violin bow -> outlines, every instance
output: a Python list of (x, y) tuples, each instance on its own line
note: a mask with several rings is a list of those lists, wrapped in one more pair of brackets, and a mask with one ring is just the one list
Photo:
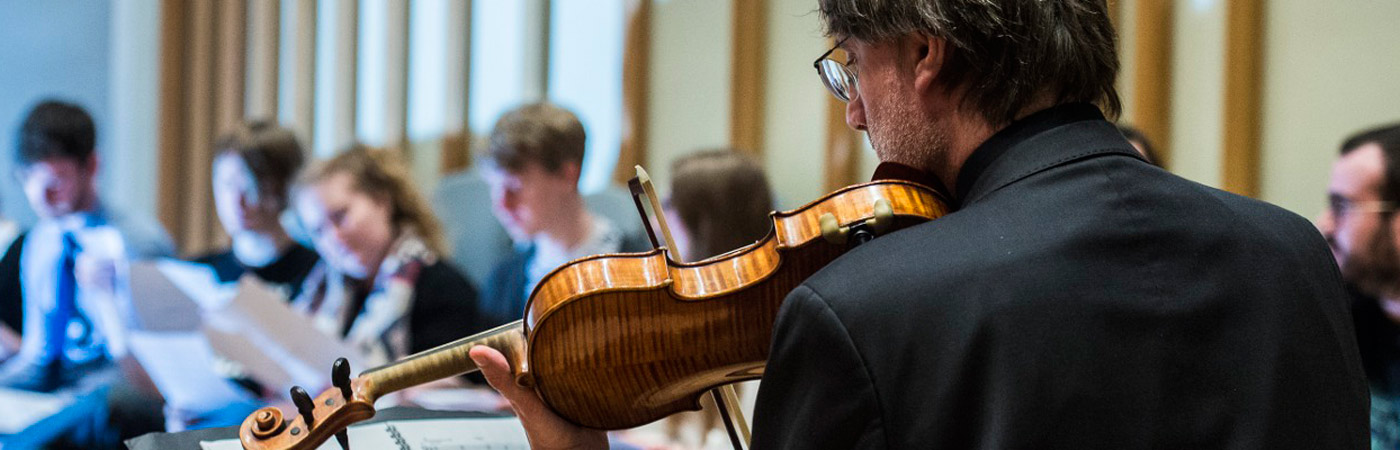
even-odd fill
[[(684, 261), (682, 250), (676, 246), (669, 229), (659, 198), (656, 194), (653, 184), (648, 174), (641, 165), (635, 165), (636, 176), (629, 181), (629, 188), (642, 220), (654, 247), (660, 246), (647, 214), (639, 197), (646, 195), (661, 234), (670, 259), (679, 262)], [(738, 393), (732, 384), (726, 384), (709, 390), (733, 445), (736, 450), (747, 450), (751, 441), (751, 434), (748, 423), (742, 412)]]

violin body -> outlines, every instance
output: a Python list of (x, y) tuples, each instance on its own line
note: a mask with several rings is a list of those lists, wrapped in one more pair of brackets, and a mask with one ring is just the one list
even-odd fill
[(945, 201), (929, 187), (906, 181), (885, 180), (846, 187), (793, 211), (772, 213), (774, 227), (763, 240), (728, 253), (690, 264), (672, 261), (664, 247), (645, 253), (601, 255), (574, 260), (546, 275), (531, 294), (523, 319), (371, 369), (305, 402), (299, 414), (285, 417), (278, 408), (267, 407), (254, 412), (242, 424), (239, 437), (245, 449), (313, 449), (351, 424), (374, 416), (373, 404), (381, 395), (478, 369), (467, 354), (472, 346), (486, 345), (501, 351), (511, 363), (518, 384), (534, 387), (545, 403), (562, 417), (581, 426), (609, 430), (639, 426), (682, 411), (699, 409), (699, 396), (717, 386), (761, 377), (769, 353), (771, 334), (782, 301), (792, 289), (853, 246), (844, 242), (849, 232), (892, 231), (937, 218), (949, 212)]
[(946, 206), (930, 189), (913, 183), (884, 181), (848, 187), (791, 212), (773, 213), (774, 229), (761, 242), (693, 264), (670, 261), (664, 248), (638, 254), (595, 256), (574, 261), (545, 276), (530, 297), (524, 322), (529, 352), (524, 362), (515, 366), (518, 383), (533, 386), (547, 404), (564, 418), (592, 429), (618, 429), (634, 427), (686, 410), (699, 410), (699, 397), (712, 387), (761, 377), (769, 351), (771, 335), (779, 307), (789, 291), (846, 251), (848, 246), (824, 240), (818, 218), (829, 213), (843, 225), (868, 220), (878, 199), (886, 199), (894, 213), (893, 230), (934, 219), (948, 212)]

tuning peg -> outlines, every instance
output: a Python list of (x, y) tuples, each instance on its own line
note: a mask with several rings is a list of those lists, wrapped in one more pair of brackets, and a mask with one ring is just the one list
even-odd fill
[(352, 396), (350, 377), (351, 368), (347, 358), (338, 358), (333, 364), (332, 372), (331, 376), (332, 384), (339, 389), (344, 399), (348, 402)]
[(312, 399), (306, 391), (299, 386), (294, 386), (291, 390), (291, 397), (294, 404), (309, 430), (314, 427), (314, 418), (313, 414), (314, 406)]
[[(346, 402), (349, 402), (352, 396), (352, 392), (350, 384), (350, 374), (351, 370), (349, 362), (346, 358), (338, 358), (333, 364), (331, 379), (334, 386), (338, 388)], [(343, 450), (349, 450), (348, 435), (348, 431), (342, 430), (335, 435), (338, 442)]]

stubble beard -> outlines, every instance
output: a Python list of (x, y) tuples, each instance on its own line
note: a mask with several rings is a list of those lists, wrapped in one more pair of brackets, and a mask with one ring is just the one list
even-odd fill
[(936, 159), (947, 153), (950, 139), (946, 130), (936, 119), (930, 117), (908, 103), (896, 101), (893, 106), (873, 113), (869, 125), (868, 136), (881, 162), (893, 162), (928, 172), (932, 172), (939, 163)]
[(1388, 221), (1375, 231), (1364, 247), (1368, 251), (1354, 252), (1346, 256), (1342, 269), (1343, 278), (1351, 282), (1367, 294), (1389, 298), (1400, 298), (1400, 252), (1396, 249), (1395, 235)]

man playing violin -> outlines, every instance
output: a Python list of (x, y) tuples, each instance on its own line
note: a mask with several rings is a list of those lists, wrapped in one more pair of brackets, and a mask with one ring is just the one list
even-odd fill
[[(753, 448), (1366, 448), (1367, 395), (1344, 292), (1326, 244), (1307, 220), (1276, 207), (1187, 181), (1147, 164), (1106, 118), (1117, 114), (1115, 38), (1103, 0), (819, 0), (826, 31), (840, 43), (816, 64), (830, 91), (847, 102), (847, 124), (867, 132), (886, 172), (923, 173), (923, 182), (940, 185), (958, 209), (945, 217), (876, 239), (836, 260), (791, 292), (780, 311), (755, 415)], [(531, 391), (512, 384), (504, 358), (480, 346), (471, 352), (489, 379), (512, 402), (537, 448), (604, 448), (603, 433), (577, 427), (557, 417)]]

